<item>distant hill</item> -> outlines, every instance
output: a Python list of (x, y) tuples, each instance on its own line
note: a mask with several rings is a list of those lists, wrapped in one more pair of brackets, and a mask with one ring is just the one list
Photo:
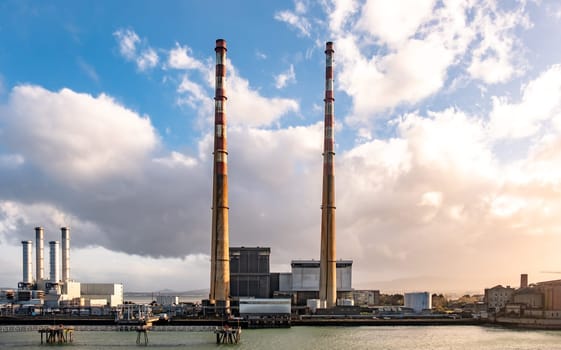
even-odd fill
[(162, 290), (147, 292), (138, 291), (134, 292), (125, 292), (124, 294), (127, 296), (150, 296), (155, 295), (153, 296), (159, 295), (182, 296), (195, 296), (208, 295), (210, 289), (203, 289), (184, 291), (175, 291), (171, 289), (164, 289)]

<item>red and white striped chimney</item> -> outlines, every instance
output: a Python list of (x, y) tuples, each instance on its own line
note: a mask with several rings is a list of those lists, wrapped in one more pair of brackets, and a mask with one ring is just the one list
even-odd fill
[(333, 62), (333, 42), (327, 42), (325, 51), (326, 57), (325, 91), (324, 134), (323, 173), (322, 205), (321, 238), (320, 273), (320, 302), (329, 308), (336, 306), (336, 299), (337, 295), (336, 284), (336, 248), (335, 201), (334, 150), (334, 123)]
[(226, 71), (226, 41), (218, 38), (215, 49), (216, 54), (215, 109), (214, 142), (213, 196), (212, 211), (211, 265), (211, 284), (209, 298), (210, 303), (225, 308), (227, 313), (229, 309), (230, 280), (229, 255), (228, 195), (227, 148), (227, 136), (225, 104), (227, 99), (225, 87)]

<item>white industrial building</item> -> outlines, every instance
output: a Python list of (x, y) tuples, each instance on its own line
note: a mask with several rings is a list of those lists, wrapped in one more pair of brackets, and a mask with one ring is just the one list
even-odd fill
[(82, 298), (94, 300), (105, 299), (108, 306), (114, 307), (118, 305), (123, 304), (124, 297), (123, 284), (105, 283), (82, 283), (80, 287), (80, 292)]
[(425, 310), (430, 310), (432, 306), (431, 305), (431, 294), (428, 292), (415, 292), (411, 293), (404, 293), (404, 305), (406, 308), (410, 308), (414, 310), (414, 312), (419, 313)]
[(291, 299), (271, 299), (249, 298), (240, 298), (239, 303), (239, 312), (242, 317), (249, 315), (286, 315), (290, 316), (291, 312)]
[[(291, 278), (284, 277), (281, 281), (282, 273), (279, 277), (279, 286), (281, 291), (288, 286), (284, 285), (281, 285), (281, 282), (290, 282), (291, 286), (290, 291), (319, 291), (320, 262), (317, 260), (293, 260), (291, 263), (292, 271)], [(338, 260), (336, 263), (337, 287), (337, 292), (348, 292), (352, 291), (352, 260)]]
[(159, 295), (157, 296), (156, 297), (156, 303), (160, 305), (178, 305), (179, 303), (179, 296)]

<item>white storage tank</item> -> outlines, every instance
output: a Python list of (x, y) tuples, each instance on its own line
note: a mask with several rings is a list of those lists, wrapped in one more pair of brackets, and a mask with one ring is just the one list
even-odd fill
[(416, 292), (412, 293), (404, 293), (404, 307), (410, 308), (414, 310), (414, 312), (419, 313), (424, 310), (431, 309), (431, 294), (428, 292)]
[(309, 309), (310, 309), (312, 313), (315, 313), (318, 308), (320, 308), (320, 299), (308, 299), (306, 304)]

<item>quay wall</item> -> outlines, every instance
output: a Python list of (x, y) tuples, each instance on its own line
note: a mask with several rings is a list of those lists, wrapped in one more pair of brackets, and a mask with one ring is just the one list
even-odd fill
[(405, 319), (369, 319), (359, 318), (355, 319), (351, 318), (309, 318), (307, 319), (302, 319), (292, 320), (292, 326), (432, 326), (469, 325), (480, 325), (485, 324), (486, 321), (475, 319)]
[(561, 330), (561, 319), (532, 318), (520, 318), (502, 317), (498, 317), (491, 323), (493, 324), (501, 326), (513, 328), (530, 329), (538, 329), (557, 330)]

